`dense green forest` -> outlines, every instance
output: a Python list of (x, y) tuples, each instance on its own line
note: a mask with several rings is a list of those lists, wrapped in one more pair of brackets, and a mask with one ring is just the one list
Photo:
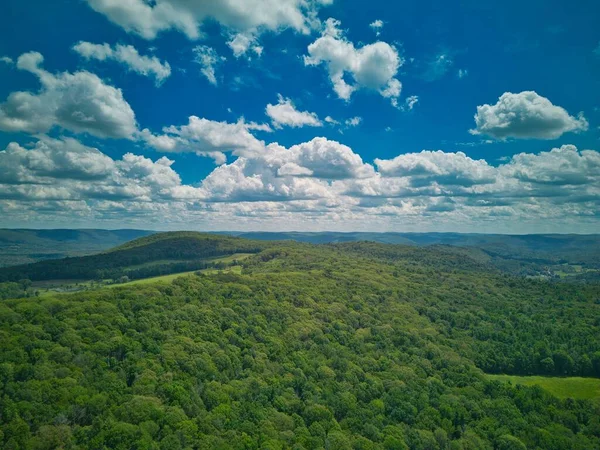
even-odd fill
[[(514, 386), (488, 378), (485, 373), (600, 376), (600, 285), (553, 283), (511, 276), (490, 266), (481, 252), (444, 246), (420, 248), (370, 243), (329, 244), (271, 243), (261, 248), (253, 241), (193, 235), (168, 234), (151, 236), (98, 256), (118, 269), (139, 261), (133, 255), (151, 255), (157, 259), (190, 257), (194, 251), (255, 253), (242, 261), (242, 274), (218, 273), (182, 276), (171, 283), (148, 284), (34, 298), (3, 300), (0, 304), (0, 447), (8, 449), (309, 449), (600, 449), (600, 403), (596, 400), (559, 399), (538, 387)], [(80, 259), (96, 271), (101, 267), (97, 259)]]

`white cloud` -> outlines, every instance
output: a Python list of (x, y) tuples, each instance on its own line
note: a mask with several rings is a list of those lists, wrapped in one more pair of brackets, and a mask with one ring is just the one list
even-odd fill
[(316, 12), (323, 5), (331, 4), (331, 0), (229, 0), (224, 2), (177, 0), (156, 0), (151, 3), (144, 0), (87, 0), (88, 4), (96, 11), (104, 15), (110, 20), (127, 31), (138, 34), (146, 39), (154, 39), (161, 32), (173, 29), (185, 34), (189, 39), (198, 39), (202, 36), (201, 25), (208, 19), (213, 19), (226, 28), (239, 32), (260, 32), (266, 30), (274, 32), (289, 28), (305, 34), (318, 23)]
[(418, 96), (414, 95), (406, 98), (405, 103), (405, 108), (409, 110), (412, 110), (419, 100)]
[(466, 69), (458, 69), (457, 73), (457, 77), (460, 79), (464, 78), (464, 77), (468, 76), (468, 70)]
[(201, 72), (212, 85), (217, 85), (216, 70), (216, 66), (226, 59), (224, 57), (220, 57), (214, 49), (205, 45), (196, 46), (193, 50), (195, 54), (194, 62), (198, 63), (201, 67)]
[[(390, 45), (381, 41), (355, 48), (354, 44), (347, 39), (340, 28), (340, 22), (331, 18), (326, 21), (322, 35), (314, 42), (308, 46), (308, 56), (303, 57), (305, 65), (315, 66), (323, 64), (327, 67), (330, 80), (338, 97), (345, 100), (349, 100), (353, 92), (360, 88), (364, 88), (377, 91), (382, 95), (396, 102), (401, 90), (401, 84), (395, 77), (399, 68), (403, 62), (396, 49)], [(349, 83), (346, 79), (350, 75), (353, 81)]]
[(235, 57), (238, 58), (243, 55), (244, 55), (250, 50), (260, 57), (263, 51), (263, 47), (258, 44), (258, 40), (256, 36), (250, 33), (238, 33), (233, 35), (227, 44), (231, 49)]
[(308, 142), (293, 146), (288, 149), (277, 144), (270, 144), (263, 152), (239, 158), (234, 162), (217, 167), (202, 183), (199, 189), (188, 190), (187, 194), (204, 200), (221, 202), (301, 200), (325, 198), (332, 198), (336, 195), (331, 186), (332, 180), (357, 179), (374, 176), (374, 171), (372, 166), (363, 162), (361, 157), (355, 153), (348, 147), (337, 142), (322, 138), (316, 138)]
[[(259, 151), (245, 152), (234, 161), (215, 168), (208, 176), (194, 184), (183, 184), (172, 161), (164, 157), (155, 160), (129, 153), (118, 159), (112, 159), (95, 148), (86, 146), (71, 138), (54, 139), (43, 136), (32, 145), (9, 144), (0, 154), (0, 215), (7, 221), (34, 224), (43, 222), (73, 226), (87, 220), (108, 224), (187, 227), (192, 223), (205, 229), (226, 229), (235, 224), (247, 229), (320, 229), (327, 228), (385, 230), (401, 227), (411, 229), (445, 229), (449, 226), (480, 230), (490, 225), (513, 231), (535, 231), (536, 225), (552, 223), (554, 227), (575, 226), (577, 230), (593, 230), (598, 227), (600, 188), (600, 153), (592, 150), (579, 150), (570, 144), (538, 154), (519, 154), (497, 166), (472, 158), (461, 152), (426, 151), (404, 154), (388, 160), (377, 159), (375, 169), (350, 148), (336, 141), (318, 138), (287, 148), (277, 144), (266, 145)], [(182, 134), (193, 135), (192, 131), (177, 129)]]
[(450, 153), (441, 151), (423, 151), (419, 153), (412, 153), (400, 155), (391, 160), (374, 159), (380, 174), (385, 177), (411, 177), (411, 183), (419, 185), (429, 184), (435, 182), (447, 185), (451, 184), (469, 186), (476, 184), (487, 184), (495, 181), (494, 169), (484, 160), (473, 160), (462, 152)]
[(330, 116), (326, 116), (324, 120), (327, 123), (331, 125), (339, 125), (340, 122), (336, 120)]
[(52, 178), (83, 180), (92, 180), (105, 177), (114, 170), (113, 160), (95, 148), (87, 147), (72, 138), (53, 139), (43, 136), (37, 141), (32, 149), (27, 149), (14, 142), (10, 143), (5, 150), (0, 152), (0, 182), (4, 184), (28, 184), (32, 183), (47, 184), (52, 184)]
[(95, 148), (85, 146), (73, 138), (53, 139), (42, 135), (32, 148), (28, 149), (14, 142), (10, 143), (4, 151), (0, 151), (0, 199), (42, 200), (80, 200), (89, 201), (101, 199), (150, 201), (164, 196), (169, 197), (169, 190), (181, 183), (179, 175), (170, 167), (173, 162), (163, 157), (154, 162), (144, 157), (127, 153), (119, 160), (114, 160)]
[(378, 19), (369, 24), (370, 28), (376, 33), (376, 36), (379, 36), (384, 25), (384, 23), (382, 20)]
[(311, 171), (313, 177), (325, 179), (363, 178), (375, 175), (372, 166), (363, 162), (362, 158), (349, 147), (334, 141), (323, 138), (315, 138), (308, 142), (290, 147), (288, 151), (292, 158), (292, 162)]
[(554, 105), (547, 99), (532, 91), (526, 91), (516, 94), (508, 92), (503, 94), (495, 105), (485, 104), (477, 107), (477, 112), (475, 116), (476, 128), (469, 131), (473, 135), (486, 135), (496, 139), (516, 138), (525, 139), (531, 138), (544, 139), (556, 139), (568, 132), (579, 132), (588, 130), (588, 123), (581, 112), (577, 117), (570, 116), (564, 108)]
[(13, 65), (14, 63), (13, 59), (7, 56), (2, 56), (1, 58), (0, 56), (0, 61), (4, 63), (9, 65)]
[(82, 41), (72, 47), (77, 53), (88, 60), (95, 59), (100, 61), (113, 60), (124, 64), (129, 70), (145, 76), (154, 77), (157, 85), (160, 85), (171, 73), (171, 69), (168, 62), (162, 62), (155, 56), (144, 56), (140, 55), (137, 49), (130, 45), (125, 45), (117, 44), (113, 49), (108, 43), (100, 44), (95, 44)]
[(45, 133), (55, 125), (76, 133), (86, 133), (103, 138), (123, 138), (132, 139), (137, 129), (134, 112), (123, 97), (121, 90), (105, 84), (98, 76), (86, 71), (71, 73), (66, 72), (54, 75), (44, 70), (41, 66), (43, 59), (42, 54), (31, 52), (20, 55), (16, 66), (37, 76), (42, 86), (41, 90), (36, 94), (21, 91), (11, 93), (4, 104), (0, 104), (0, 130), (13, 132), (22, 131), (30, 133)]
[(355, 127), (361, 124), (362, 122), (362, 118), (358, 116), (356, 116), (346, 120), (345, 123), (347, 127)]
[(267, 105), (265, 111), (272, 121), (274, 128), (281, 128), (285, 126), (296, 128), (306, 126), (319, 127), (323, 125), (316, 114), (306, 111), (298, 111), (291, 100), (278, 94), (278, 103), (274, 105), (270, 104)]
[(571, 185), (575, 186), (586, 185), (593, 185), (600, 186), (600, 153), (590, 150), (578, 151), (574, 145), (563, 145), (562, 147), (553, 149), (549, 152), (544, 152), (536, 154), (521, 153), (513, 156), (508, 164), (503, 165), (502, 172), (522, 181), (536, 184), (562, 186)]
[(218, 122), (190, 115), (188, 124), (180, 126), (170, 126), (163, 129), (164, 135), (154, 135), (148, 130), (143, 130), (140, 137), (150, 146), (158, 150), (168, 152), (192, 152), (204, 156), (209, 156), (220, 164), (226, 161), (224, 153), (231, 152), (238, 156), (260, 153), (265, 147), (264, 141), (260, 141), (251, 134), (250, 130), (270, 131), (269, 127), (251, 122), (247, 124), (242, 118), (236, 123)]

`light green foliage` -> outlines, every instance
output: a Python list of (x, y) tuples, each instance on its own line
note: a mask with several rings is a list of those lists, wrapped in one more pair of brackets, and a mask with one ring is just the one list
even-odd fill
[[(530, 347), (537, 358), (551, 358), (556, 368), (567, 370), (594, 365), (599, 350), (595, 286), (553, 285), (507, 277), (484, 270), (464, 252), (430, 249), (423, 252), (385, 249), (369, 244), (320, 246), (276, 244), (244, 260), (241, 272), (204, 273), (173, 277), (169, 282), (135, 284), (35, 299), (4, 300), (0, 306), (0, 447), (15, 449), (53, 448), (76, 449), (479, 449), (588, 449), (600, 447), (600, 407), (593, 401), (561, 399), (537, 387), (516, 386), (490, 379), (479, 369), (491, 361), (510, 362), (524, 356), (523, 349)], [(507, 339), (524, 341), (523, 347), (505, 345)], [(539, 320), (552, 321), (552, 328), (536, 325)]]
[(490, 378), (495, 380), (512, 383), (514, 385), (535, 386), (539, 386), (556, 396), (560, 398), (587, 399), (600, 399), (600, 379), (596, 378), (568, 377), (521, 376), (505, 375), (489, 375)]

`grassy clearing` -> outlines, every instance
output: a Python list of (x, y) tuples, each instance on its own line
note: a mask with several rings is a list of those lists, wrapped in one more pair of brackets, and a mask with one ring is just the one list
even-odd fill
[(537, 385), (543, 388), (559, 398), (588, 399), (600, 399), (600, 379), (594, 378), (570, 377), (555, 377), (533, 376), (494, 375), (488, 375), (489, 378), (500, 381), (509, 382), (515, 385), (517, 384), (529, 386)]
[(251, 253), (237, 253), (227, 256), (210, 258), (206, 258), (205, 261), (214, 262), (222, 262), (227, 263), (235, 261), (235, 260), (240, 261), (248, 258), (249, 257), (255, 255)]
[(136, 269), (152, 267), (156, 266), (190, 262), (203, 262), (220, 263), (218, 262), (229, 263), (235, 261), (241, 261), (253, 255), (249, 253), (237, 253), (232, 255), (224, 256), (219, 256), (199, 259), (197, 260), (184, 259), (176, 260), (160, 260), (152, 261), (137, 265), (127, 266), (126, 269), (130, 269), (132, 270)]
[(159, 276), (148, 278), (135, 280), (124, 283), (111, 284), (104, 287), (112, 288), (115, 287), (137, 285), (141, 285), (154, 283), (159, 282), (172, 282), (176, 278), (184, 276), (193, 274), (198, 271), (191, 271), (187, 272), (184, 272)]
[(159, 282), (167, 283), (173, 281), (174, 279), (182, 276), (191, 275), (197, 272), (200, 272), (206, 274), (215, 274), (221, 272), (231, 272), (241, 274), (241, 266), (232, 266), (222, 270), (216, 269), (212, 269), (196, 270), (187, 272), (183, 272), (148, 278), (136, 280), (124, 283), (112, 284), (104, 286), (110, 288), (123, 286), (138, 285), (149, 284)]
[[(207, 274), (213, 274), (221, 272), (226, 272), (241, 273), (241, 266), (231, 266), (224, 269), (207, 269), (182, 272), (130, 281), (126, 283), (119, 283), (113, 284), (111, 280), (104, 280), (102, 285), (90, 280), (54, 280), (34, 282), (32, 287), (37, 288), (39, 296), (45, 296), (62, 293), (79, 292), (85, 290), (94, 290), (109, 287), (116, 287), (125, 285), (144, 284), (159, 282), (169, 282), (178, 277), (194, 273), (198, 271)], [(198, 261), (229, 264), (235, 261), (241, 261), (253, 255), (252, 253), (236, 253), (231, 255), (206, 258)], [(159, 260), (128, 267), (130, 269), (135, 269), (173, 263), (186, 262), (190, 260)]]

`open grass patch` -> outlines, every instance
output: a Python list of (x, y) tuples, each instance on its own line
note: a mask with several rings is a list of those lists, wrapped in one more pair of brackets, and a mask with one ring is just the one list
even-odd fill
[(521, 376), (506, 375), (488, 375), (489, 378), (500, 381), (509, 382), (514, 385), (539, 386), (556, 396), (560, 398), (587, 399), (600, 399), (600, 379), (596, 378), (570, 377)]

